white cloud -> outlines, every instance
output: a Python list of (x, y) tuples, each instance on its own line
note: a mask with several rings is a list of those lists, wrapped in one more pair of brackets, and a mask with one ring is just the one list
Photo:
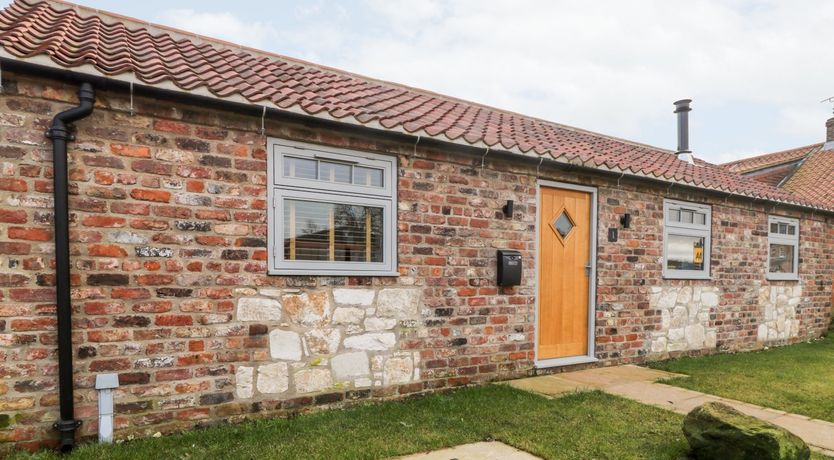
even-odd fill
[[(685, 97), (695, 98), (693, 117), (703, 128), (699, 132), (708, 136), (712, 124), (724, 125), (735, 120), (722, 120), (719, 108), (726, 99), (772, 109), (780, 125), (762, 128), (755, 135), (739, 130), (737, 138), (693, 138), (693, 148), (702, 147), (708, 159), (719, 161), (718, 154), (743, 149), (758, 150), (762, 137), (778, 136), (791, 142), (802, 137), (813, 143), (822, 135), (825, 110), (817, 101), (833, 92), (834, 60), (828, 59), (830, 43), (827, 30), (834, 13), (834, 3), (816, 0), (796, 3), (735, 1), (671, 2), (663, 0), (635, 2), (611, 1), (582, 2), (548, 1), (485, 2), (478, 0), (462, 0), (433, 4), (428, 13), (414, 12), (418, 23), (409, 25), (413, 33), (362, 37), (361, 46), (347, 51), (341, 63), (366, 74), (406, 83), (577, 126), (671, 147), (674, 142), (672, 101)], [(376, 12), (397, 25), (411, 14), (410, 1), (388, 1)], [(651, 132), (659, 127), (668, 129), (670, 133)]]
[(160, 14), (159, 19), (164, 24), (190, 32), (231, 42), (237, 44), (263, 49), (269, 48), (277, 35), (275, 28), (268, 23), (259, 21), (247, 22), (230, 12), (199, 12), (192, 9), (183, 8), (166, 10)]

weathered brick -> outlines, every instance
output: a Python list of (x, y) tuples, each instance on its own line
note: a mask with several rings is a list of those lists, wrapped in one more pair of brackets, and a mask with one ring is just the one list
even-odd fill
[(0, 178), (0, 190), (18, 192), (27, 192), (28, 188), (27, 182), (21, 179), (7, 178)]
[(36, 289), (22, 288), (17, 288), (8, 290), (9, 294), (12, 300), (24, 302), (35, 302), (54, 301), (55, 297), (55, 290), (47, 288)]
[(13, 255), (25, 255), (30, 253), (31, 249), (31, 245), (27, 243), (7, 242), (0, 242), (0, 254)]
[(82, 220), (82, 224), (85, 226), (95, 227), (99, 227), (116, 228), (125, 226), (126, 222), (125, 218), (110, 216), (85, 216)]
[(129, 157), (146, 158), (150, 158), (150, 149), (145, 146), (140, 146), (121, 144), (110, 144), (111, 152), (117, 155)]
[(192, 295), (194, 289), (182, 288), (159, 288), (155, 290), (159, 297), (188, 297)]
[(8, 230), (8, 237), (12, 239), (19, 239), (33, 241), (49, 241), (53, 240), (53, 234), (50, 230), (38, 228), (32, 228), (10, 227)]
[(150, 318), (143, 316), (132, 315), (128, 316), (118, 316), (113, 318), (113, 326), (123, 328), (140, 327), (147, 327), (151, 322)]
[(234, 398), (233, 394), (229, 392), (219, 393), (200, 395), (199, 401), (201, 405), (215, 405), (224, 403), (233, 400)]
[(186, 150), (198, 152), (202, 152), (206, 153), (210, 151), (210, 144), (204, 141), (192, 138), (187, 138), (179, 137), (174, 140), (177, 147)]
[(129, 284), (129, 275), (112, 273), (99, 273), (97, 274), (91, 274), (87, 276), (87, 284), (93, 286), (125, 286)]
[(90, 245), (88, 248), (88, 252), (90, 256), (105, 257), (123, 257), (127, 256), (127, 251), (121, 247), (116, 245), (107, 245), (98, 244), (94, 245)]
[(156, 120), (153, 124), (154, 129), (158, 131), (167, 132), (178, 134), (188, 134), (192, 131), (188, 124), (167, 120)]
[(166, 191), (159, 190), (133, 189), (130, 194), (131, 197), (138, 200), (158, 202), (162, 202), (166, 203), (170, 201), (171, 193)]
[(235, 250), (227, 249), (222, 251), (221, 258), (225, 260), (244, 260), (248, 258), (248, 251), (244, 250)]
[(158, 315), (155, 320), (155, 324), (158, 326), (188, 326), (193, 324), (193, 317), (189, 315)]
[(135, 160), (130, 164), (133, 171), (156, 175), (169, 176), (173, 175), (173, 166), (169, 164), (161, 163), (157, 161), (148, 159), (142, 159), (138, 160)]
[(178, 230), (183, 231), (193, 231), (206, 232), (211, 231), (211, 223), (202, 221), (175, 221), (175, 226)]
[(143, 384), (149, 383), (150, 379), (150, 374), (145, 372), (127, 372), (118, 374), (118, 379), (120, 387), (121, 386)]

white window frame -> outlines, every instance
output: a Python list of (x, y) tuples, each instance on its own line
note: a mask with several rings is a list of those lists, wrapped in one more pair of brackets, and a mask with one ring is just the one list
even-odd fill
[[(665, 199), (663, 209), (663, 249), (662, 276), (667, 279), (710, 279), (711, 265), (711, 205), (669, 199)], [(704, 270), (686, 270), (668, 269), (667, 264), (667, 250), (670, 235), (704, 237)], [(671, 210), (680, 210), (683, 209), (706, 213), (705, 224), (674, 222), (669, 220)]]
[[(769, 215), (767, 226), (768, 235), (767, 254), (767, 263), (766, 267), (768, 280), (780, 280), (795, 281), (799, 280), (799, 245), (800, 223), (798, 219), (779, 216)], [(772, 244), (788, 245), (794, 247), (793, 256), (793, 273), (775, 273), (770, 271), (770, 256), (771, 252), (770, 248)], [(785, 235), (777, 233), (771, 233), (771, 223), (783, 223), (796, 226), (796, 231), (794, 235)]]
[[(397, 276), (397, 167), (397, 157), (339, 148), (328, 147), (274, 138), (270, 138), (267, 143), (268, 149), (268, 216), (268, 273), (272, 275), (344, 276)], [(383, 209), (383, 262), (342, 262), (286, 260), (284, 254), (283, 200), (288, 198), (343, 204), (379, 207)], [(383, 169), (383, 186), (379, 187), (329, 182), (319, 180), (283, 177), (284, 156), (308, 159), (329, 160), (374, 168)]]

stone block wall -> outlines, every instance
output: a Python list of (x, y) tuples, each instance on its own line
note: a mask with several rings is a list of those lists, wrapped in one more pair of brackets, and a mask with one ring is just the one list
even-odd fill
[(797, 308), (802, 301), (802, 292), (801, 285), (783, 285), (781, 286), (764, 286), (760, 288), (759, 304), (763, 311), (757, 333), (757, 342), (763, 342), (787, 341), (798, 337), (801, 323)]
[[(96, 374), (117, 372), (116, 437), (144, 436), (250, 417), (281, 414), (371, 398), (392, 398), (457, 386), (527, 375), (533, 371), (536, 285), (535, 252), (537, 162), (488, 153), (464, 151), (292, 119), (267, 119), (265, 136), (258, 117), (175, 101), (136, 97), (132, 115), (128, 93), (100, 90), (94, 115), (78, 123), (78, 140), (70, 144), (70, 190), (76, 408), (83, 437), (96, 433)], [(544, 179), (596, 186), (599, 192), (596, 336), (595, 354), (601, 365), (642, 362), (680, 354), (752, 348), (815, 337), (827, 328), (830, 316), (834, 223), (828, 215), (783, 211), (802, 219), (801, 282), (766, 282), (766, 215), (772, 207), (665, 185), (593, 174), (578, 168), (554, 169), (545, 164), (537, 172)], [(75, 103), (77, 88), (64, 82), (4, 71), (0, 108), (0, 443), (0, 449), (41, 447), (56, 442), (50, 425), (57, 417), (51, 146), (42, 134), (55, 113)], [(399, 164), (397, 216), (399, 277), (270, 276), (266, 274), (266, 135), (398, 156)], [(662, 280), (662, 203), (664, 196), (713, 204), (713, 279), (709, 281)], [(525, 273), (520, 287), (498, 287), (495, 282), (495, 250), (505, 248), (522, 251)], [(620, 241), (608, 243), (607, 232), (626, 211), (633, 215), (631, 229), (620, 229)], [(501, 209), (507, 199), (515, 200), (514, 216), (505, 217)]]
[(415, 351), (400, 351), (399, 332), (406, 330), (420, 336), (427, 335), (420, 319), (420, 290), (415, 288), (384, 288), (378, 291), (366, 288), (340, 288), (304, 292), (294, 289), (263, 288), (252, 292), (258, 296), (242, 297), (237, 300), (237, 321), (267, 332), (268, 350), (254, 356), (252, 365), (238, 365), (235, 372), (235, 396), (239, 399), (317, 393), (335, 389), (348, 390), (406, 384), (420, 381), (420, 353)]
[(649, 308), (661, 311), (661, 323), (659, 329), (651, 334), (650, 353), (663, 356), (671, 352), (676, 352), (707, 349), (715, 349), (717, 342), (717, 329), (710, 324), (710, 314), (718, 309), (720, 294), (717, 288), (709, 286), (669, 286), (665, 287), (655, 286), (650, 289)]

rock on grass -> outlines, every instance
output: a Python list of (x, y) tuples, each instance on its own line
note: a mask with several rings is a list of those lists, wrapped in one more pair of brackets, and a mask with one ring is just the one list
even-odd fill
[(715, 459), (734, 460), (806, 460), (810, 458), (810, 449), (803, 440), (783, 428), (744, 414), (725, 404), (714, 402), (709, 402), (694, 409), (684, 418), (683, 431), (690, 445), (692, 458), (699, 460)]

